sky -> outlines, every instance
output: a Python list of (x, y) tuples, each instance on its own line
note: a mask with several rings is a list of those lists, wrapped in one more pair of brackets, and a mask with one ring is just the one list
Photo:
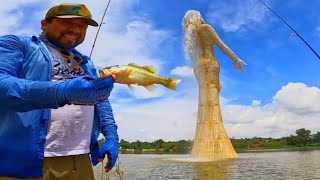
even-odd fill
[[(110, 99), (116, 122), (118, 126), (119, 138), (132, 142), (137, 140), (151, 142), (160, 139), (166, 141), (193, 140), (196, 128), (198, 105), (198, 85), (193, 73), (192, 60), (185, 55), (183, 44), (183, 31), (181, 27), (181, 22), (184, 15), (188, 10), (196, 10), (200, 12), (206, 23), (211, 25), (225, 44), (241, 59), (246, 62), (245, 72), (241, 72), (233, 68), (231, 60), (216, 47), (213, 49), (220, 64), (220, 78), (222, 85), (220, 100), (224, 125), (230, 138), (270, 137), (277, 138), (293, 135), (297, 129), (305, 128), (316, 134), (320, 129), (320, 60), (296, 34), (258, 0), (112, 0), (108, 9), (96, 41), (91, 58), (98, 69), (114, 65), (123, 65), (133, 62), (139, 65), (151, 65), (156, 67), (159, 75), (181, 79), (176, 91), (169, 90), (158, 84), (152, 93), (137, 85), (132, 91), (126, 85), (116, 84), (111, 94)], [(40, 0), (11, 0), (10, 3), (3, 3), (0, 7), (0, 35), (12, 34), (32, 36), (41, 34), (40, 23), (49, 7), (65, 2), (84, 3), (90, 10), (95, 20), (100, 23), (108, 1), (96, 0), (61, 1), (57, 0), (46, 1)], [(297, 32), (316, 52), (320, 54), (320, 18), (318, 10), (320, 6), (320, 1), (288, 0), (290, 1), (264, 0), (269, 6)], [(85, 42), (76, 48), (81, 52), (90, 55), (98, 28), (89, 26)]]

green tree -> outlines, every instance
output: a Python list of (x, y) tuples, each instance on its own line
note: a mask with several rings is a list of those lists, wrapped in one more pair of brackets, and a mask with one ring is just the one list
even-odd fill
[(153, 148), (152, 144), (147, 142), (143, 142), (142, 145), (142, 149), (153, 149)]
[(129, 142), (122, 139), (121, 140), (119, 144), (119, 148), (120, 147), (124, 149), (128, 149), (130, 147), (130, 143)]
[(287, 144), (288, 145), (297, 145), (298, 144), (297, 140), (297, 136), (290, 135), (290, 137), (283, 137), (282, 140), (284, 140)]
[(163, 145), (162, 146), (165, 152), (167, 152), (172, 151), (175, 146), (176, 146), (174, 142), (165, 142), (161, 144)]
[(134, 151), (141, 150), (142, 150), (142, 142), (138, 140), (135, 142), (130, 143), (129, 149), (130, 148), (136, 150)]
[(193, 142), (189, 140), (190, 141), (183, 140), (181, 140), (177, 142), (176, 147), (176, 152), (179, 153), (189, 153), (190, 150)]
[(318, 133), (314, 134), (313, 139), (314, 143), (320, 143), (320, 132), (316, 132)]
[(311, 131), (309, 130), (304, 129), (306, 128), (302, 128), (297, 130), (296, 129), (297, 141), (298, 145), (302, 145), (304, 146), (308, 144), (310, 142), (311, 138)]
[(157, 139), (154, 143), (155, 145), (155, 149), (158, 150), (163, 148), (162, 144), (165, 142), (161, 139), (158, 140)]

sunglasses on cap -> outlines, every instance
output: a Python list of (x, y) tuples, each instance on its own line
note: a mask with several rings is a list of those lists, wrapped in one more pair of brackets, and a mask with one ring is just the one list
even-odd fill
[(80, 55), (72, 53), (71, 51), (67, 51), (67, 50), (60, 49), (59, 51), (62, 56), (64, 57), (65, 63), (68, 67), (73, 69), (77, 71), (80, 69), (82, 62), (83, 64), (83, 59)]

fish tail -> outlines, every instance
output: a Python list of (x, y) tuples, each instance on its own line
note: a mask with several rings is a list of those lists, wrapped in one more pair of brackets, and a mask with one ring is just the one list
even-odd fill
[(164, 86), (172, 90), (176, 90), (176, 85), (180, 83), (182, 81), (180, 79), (170, 78), (168, 79), (168, 83)]

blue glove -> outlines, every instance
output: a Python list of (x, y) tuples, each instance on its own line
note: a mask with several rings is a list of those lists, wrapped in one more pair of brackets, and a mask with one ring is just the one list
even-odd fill
[(57, 88), (57, 101), (59, 106), (62, 106), (66, 104), (73, 104), (94, 105), (101, 101), (102, 101), (108, 98), (112, 89), (113, 89), (113, 81), (114, 83), (112, 76), (111, 76), (95, 79), (89, 76), (82, 76), (69, 80), (70, 81), (60, 83)]
[(106, 139), (106, 140), (103, 144), (100, 150), (100, 158), (104, 158), (105, 157), (105, 153), (106, 155), (107, 153), (108, 161), (105, 167), (105, 171), (107, 172), (111, 170), (116, 163), (116, 161), (118, 157), (118, 139), (116, 138), (108, 138), (110, 139)]

